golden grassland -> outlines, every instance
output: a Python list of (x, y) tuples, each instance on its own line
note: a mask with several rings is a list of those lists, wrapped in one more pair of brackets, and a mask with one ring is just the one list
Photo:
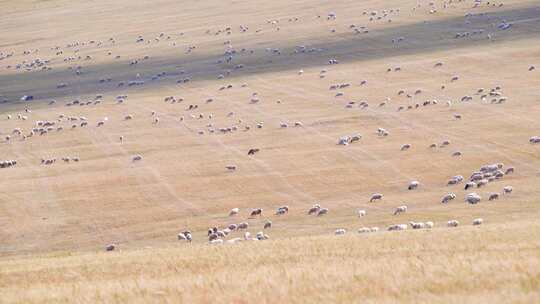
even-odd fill
[(300, 237), (260, 242), (246, 242), (225, 246), (185, 244), (164, 248), (155, 248), (107, 253), (57, 254), (3, 260), (0, 264), (0, 291), (4, 303), (19, 302), (93, 303), (98, 302), (132, 303), (139, 302), (264, 303), (286, 302), (291, 303), (392, 303), (397, 301), (407, 303), (536, 303), (540, 298), (540, 223), (536, 221), (523, 221), (518, 223), (485, 225), (392, 233), (364, 234), (350, 233), (341, 237), (330, 236)]

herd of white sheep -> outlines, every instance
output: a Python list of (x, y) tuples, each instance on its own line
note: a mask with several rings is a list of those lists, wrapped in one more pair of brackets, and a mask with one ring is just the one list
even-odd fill
[[(31, 102), (42, 98), (36, 95), (25, 94), (19, 100), (27, 104), (23, 112), (6, 114), (5, 118), (18, 126), (8, 131), (1, 130), (6, 146), (30, 141), (39, 136), (59, 136), (67, 132), (77, 132), (80, 128), (96, 130), (107, 129), (111, 121), (120, 121), (127, 125), (139, 120), (144, 120), (148, 128), (159, 128), (165, 119), (174, 115), (147, 109), (147, 118), (139, 112), (132, 114), (127, 94), (112, 96), (97, 95), (86, 99), (77, 98), (64, 103), (65, 107), (87, 110), (107, 104), (116, 106), (122, 114), (113, 113), (109, 116), (91, 121), (86, 116), (58, 114), (46, 120), (30, 111)], [(235, 120), (226, 125), (216, 125), (220, 113), (202, 112), (206, 105), (219, 102), (219, 93), (238, 87), (249, 90), (248, 84), (226, 84), (219, 87), (217, 91), (187, 105), (183, 97), (167, 95), (160, 99), (169, 104), (184, 105), (185, 115), (174, 117), (175, 123), (188, 124), (192, 121), (202, 121), (206, 125), (194, 131), (197, 136), (223, 136), (240, 132), (255, 132), (259, 129), (268, 128), (269, 123), (262, 121), (250, 124), (242, 119), (232, 110), (225, 117)], [(287, 205), (277, 207), (271, 214), (266, 214), (262, 208), (245, 209), (233, 208), (228, 212), (228, 218), (233, 219), (246, 215), (246, 221), (236, 221), (223, 227), (212, 226), (207, 232), (208, 242), (212, 244), (236, 243), (242, 241), (260, 241), (270, 238), (265, 232), (274, 227), (274, 222), (268, 218), (273, 215), (276, 223), (286, 222), (289, 211), (297, 211)], [(471, 173), (468, 179), (458, 173), (440, 185), (450, 188), (463, 186), (465, 190), (476, 189), (462, 197), (467, 204), (476, 205), (483, 201), (502, 200), (511, 196), (514, 187), (507, 185), (501, 187), (499, 192), (482, 191), (490, 184), (501, 180), (517, 171), (514, 167), (496, 163), (482, 166)], [(106, 41), (91, 40), (86, 42), (76, 42), (49, 48), (56, 54), (49, 59), (29, 59), (4, 68), (23, 72), (50, 71), (59, 57), (64, 62), (78, 62), (76, 66), (68, 67), (75, 77), (86, 74), (82, 62), (92, 62), (95, 56), (84, 55), (79, 51), (92, 47), (99, 48), (116, 45), (116, 39), (111, 38)], [(450, 98), (430, 99), (412, 104), (395, 106), (394, 114), (434, 107), (440, 109), (457, 107), (461, 104), (479, 102), (491, 107), (512, 101), (504, 93), (501, 84), (490, 88), (476, 88), (466, 92), (454, 101)], [(329, 84), (323, 82), (331, 69), (338, 69), (340, 61), (332, 56), (325, 62), (330, 66), (317, 72), (321, 82), (320, 87), (331, 91), (328, 97), (338, 103), (347, 96), (346, 92), (355, 86), (369, 86), (365, 78)], [(223, 64), (233, 64), (232, 68), (225, 71), (219, 71), (215, 77), (220, 80), (226, 79), (238, 70), (244, 70), (247, 66), (237, 62), (243, 55), (253, 54), (255, 50), (235, 49), (228, 38), (224, 43), (226, 50), (216, 62), (217, 67)], [(127, 90), (133, 87), (143, 87), (171, 76), (165, 71), (150, 76), (137, 73), (130, 79), (118, 80), (116, 86), (118, 90)], [(427, 93), (424, 88), (410, 87), (389, 94), (386, 98), (375, 103), (377, 109), (393, 106), (392, 98), (406, 98), (415, 102)], [(471, 39), (478, 36), (491, 40), (499, 31), (511, 31), (512, 24), (505, 21), (488, 31), (476, 30), (460, 32), (450, 35), (457, 39)], [(367, 22), (395, 22), (400, 15), (399, 8), (362, 13)], [(433, 229), (437, 223), (433, 220), (393, 224), (387, 226), (385, 231), (403, 231), (409, 229)], [(361, 144), (366, 138), (353, 130), (338, 138), (337, 143), (340, 149), (348, 149)], [(302, 121), (282, 119), (270, 128), (281, 129), (285, 132), (311, 128)], [(331, 206), (323, 206), (317, 202), (305, 211), (298, 211), (301, 215), (326, 218), (332, 215)], [(176, 46), (170, 35), (161, 32), (157, 37), (149, 38), (140, 35), (135, 38), (135, 44), (146, 45), (167, 41)], [(450, 190), (439, 193), (432, 201), (442, 208), (457, 201), (458, 195)], [(396, 206), (387, 210), (397, 218), (415, 214), (415, 209), (408, 206), (405, 199)], [(369, 101), (362, 99), (343, 103), (347, 112), (356, 109), (364, 111), (373, 111)], [(236, 30), (242, 33), (252, 31), (248, 25), (241, 25), (237, 28), (227, 26), (216, 31), (207, 30), (206, 35), (229, 35)], [(401, 186), (404, 193), (421, 191), (429, 182), (414, 179)], [(244, 102), (246, 106), (257, 107), (267, 102), (261, 94), (252, 91)], [(380, 189), (370, 189), (371, 196), (364, 198), (367, 204), (379, 204), (387, 199)], [(395, 133), (389, 127), (370, 131), (381, 141), (391, 140)], [(299, 44), (289, 56), (321, 52), (325, 50)], [(441, 91), (447, 90), (447, 86), (464, 81), (462, 75), (451, 73), (440, 86)], [(434, 151), (446, 151), (453, 146), (448, 138), (428, 146)], [(452, 0), (437, 5), (433, 2), (429, 2), (429, 14), (435, 14), (450, 7)], [(418, 146), (414, 143), (402, 143), (395, 146), (396, 153), (412, 153)], [(24, 159), (19, 162), (15, 160), (0, 161), (0, 168), (19, 167), (32, 160)], [(393, 65), (381, 68), (388, 75), (403, 73), (407, 66)], [(361, 221), (372, 216), (366, 209), (351, 208), (350, 215), (355, 214)], [(353, 34), (369, 34), (369, 27), (352, 24), (347, 27)], [(130, 59), (128, 65), (134, 67), (153, 59), (150, 55)], [(447, 115), (450, 122), (461, 123), (467, 120), (467, 116), (456, 112)], [(177, 235), (178, 240), (192, 242), (194, 238), (188, 227)], [(175, 83), (179, 86), (191, 81), (193, 76), (183, 70)], [(277, 48), (265, 48), (266, 57), (285, 56), (284, 50)], [(245, 157), (255, 159), (265, 150), (255, 146), (247, 151)], [(318, 15), (322, 22), (340, 22), (337, 12), (329, 12), (325, 18)], [(426, 69), (437, 71), (447, 66), (443, 61), (429, 62)], [(399, 36), (388, 41), (396, 48), (407, 42), (407, 37)], [(253, 236), (248, 230), (254, 226), (247, 219), (258, 219), (260, 231)], [(77, 163), (81, 161), (79, 156), (59, 156), (64, 163)], [(132, 154), (131, 165), (144, 164), (143, 154)], [(56, 85), (56, 90), (69, 90), (71, 86), (68, 78)], [(357, 233), (374, 233), (380, 231), (379, 227), (360, 227)], [(274, 30), (279, 31), (282, 20), (274, 19), (266, 21)], [(234, 163), (224, 167), (231, 175), (243, 169)], [(456, 160), (465, 155), (461, 150), (449, 151), (448, 156)], [(41, 158), (41, 164), (49, 166), (56, 163), (57, 157)], [(29, 58), (41, 53), (39, 49), (24, 50), (23, 55)], [(458, 227), (460, 222), (449, 217), (443, 225), (449, 227)], [(532, 145), (540, 145), (540, 136), (531, 134), (528, 143)], [(0, 60), (9, 60), (15, 52), (0, 51)], [(502, 7), (502, 4), (484, 3), (475, 0), (474, 6)], [(186, 56), (198, 51), (197, 45), (189, 45), (185, 51)], [(113, 80), (102, 74), (98, 85), (106, 85)], [(483, 218), (475, 218), (470, 221), (476, 227), (484, 222)], [(56, 100), (49, 100), (48, 105), (62, 111)], [(309, 71), (297, 70), (295, 77), (304, 77)], [(334, 230), (334, 235), (344, 235), (347, 231), (343, 228)], [(535, 65), (529, 65), (525, 71), (535, 73)], [(111, 244), (106, 247), (107, 251), (115, 250), (117, 245)], [(475, 14), (467, 14), (464, 19), (468, 22)], [(118, 136), (118, 144), (124, 143), (124, 136)], [(290, 18), (288, 22), (300, 22), (299, 18)], [(64, 55), (73, 50), (75, 55)], [(412, 11), (421, 8), (419, 3)], [(113, 56), (112, 52), (108, 51), (106, 56)], [(124, 58), (115, 54), (114, 59)], [(522, 142), (526, 145), (527, 139), (523, 138)], [(276, 104), (284, 102), (280, 98)]]

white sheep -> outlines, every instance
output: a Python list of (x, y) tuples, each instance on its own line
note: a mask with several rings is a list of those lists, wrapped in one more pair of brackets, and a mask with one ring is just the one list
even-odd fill
[(432, 221), (429, 221), (425, 222), (425, 227), (428, 228), (432, 228), (434, 227), (434, 223)]
[(409, 223), (411, 227), (411, 228), (416, 229), (422, 229), (426, 227), (425, 223), (421, 222), (416, 222), (410, 221)]
[(417, 189), (420, 184), (419, 182), (415, 180), (416, 181), (412, 181), (409, 183), (408, 190), (412, 190)]
[(481, 196), (476, 193), (470, 193), (466, 195), (465, 200), (467, 202), (470, 204), (478, 204), (481, 200)]
[(229, 213), (229, 216), (234, 216), (238, 214), (239, 212), (239, 208), (232, 208)]
[(511, 186), (505, 186), (503, 189), (503, 193), (506, 194), (511, 194), (513, 190), (513, 187)]
[(402, 206), (397, 207), (394, 212), (394, 215), (396, 215), (407, 212), (407, 208), (408, 209), (406, 205), (402, 205)]
[(455, 199), (456, 197), (457, 196), (453, 193), (449, 193), (447, 194), (441, 199), (441, 203), (444, 203), (445, 204)]
[(408, 226), (409, 225), (403, 224), (395, 224), (397, 225), (393, 225), (389, 226), (387, 230), (390, 231), (397, 231), (406, 230)]
[(477, 218), (473, 220), (472, 224), (475, 225), (481, 225), (483, 223), (483, 219), (481, 218)]
[(343, 235), (347, 232), (346, 231), (345, 229), (338, 229), (336, 230), (335, 231), (335, 235)]
[(447, 226), (450, 227), (458, 227), (459, 223), (459, 221), (455, 220), (451, 220), (447, 222)]
[(366, 210), (358, 210), (358, 217), (362, 217), (366, 216)]
[(358, 228), (358, 233), (366, 233), (371, 232), (371, 229), (367, 227), (363, 227), (359, 229)]

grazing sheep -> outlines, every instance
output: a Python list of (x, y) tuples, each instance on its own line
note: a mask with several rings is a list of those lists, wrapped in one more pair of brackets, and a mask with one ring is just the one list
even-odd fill
[(237, 229), (240, 230), (246, 229), (250, 226), (249, 225), (247, 222), (243, 222), (239, 224), (238, 223)]
[(539, 144), (540, 142), (540, 136), (532, 136), (531, 138), (530, 136), (529, 142), (532, 144)]
[(272, 222), (269, 220), (267, 220), (264, 225), (264, 229), (268, 229), (272, 227)]
[(397, 225), (392, 225), (387, 228), (388, 231), (399, 231), (406, 230), (408, 226), (409, 225), (403, 224), (395, 224)]
[(258, 152), (260, 151), (260, 149), (254, 148), (253, 148), (248, 151), (248, 155), (253, 155)]
[(508, 175), (509, 174), (514, 173), (515, 169), (514, 167), (508, 167), (505, 172), (504, 175)]
[(477, 218), (473, 220), (472, 224), (475, 225), (479, 225), (483, 224), (483, 219), (481, 218)]
[(499, 199), (500, 196), (499, 193), (491, 193), (489, 196), (488, 200), (490, 201)]
[(383, 199), (383, 195), (379, 193), (375, 193), (371, 196), (370, 201), (371, 202), (372, 202), (376, 200), (381, 200)]
[(503, 189), (503, 193), (506, 194), (511, 194), (513, 190), (513, 187), (511, 186), (505, 186)]
[(282, 206), (278, 208), (277, 209), (275, 214), (277, 215), (281, 215), (285, 214), (289, 212), (289, 207), (287, 206)]
[(412, 229), (422, 229), (426, 227), (425, 223), (421, 222), (416, 222), (410, 221), (409, 223)]
[(256, 234), (256, 239), (260, 241), (262, 240), (266, 240), (270, 237), (269, 236), (265, 234), (261, 231)]
[(458, 227), (459, 223), (459, 221), (455, 220), (451, 220), (447, 222), (447, 226), (450, 227)]
[(432, 228), (434, 227), (434, 223), (430, 221), (426, 221), (428, 222), (425, 222), (425, 227), (428, 228)]
[(308, 211), (308, 215), (310, 215), (318, 213), (318, 212), (321, 208), (322, 207), (318, 204), (316, 204), (312, 206)]
[(418, 188), (420, 184), (419, 182), (415, 180), (416, 181), (411, 181), (408, 187), (408, 190), (414, 190)]
[(114, 244), (110, 244), (108, 245), (107, 245), (105, 249), (107, 250), (105, 251), (114, 251), (116, 249), (116, 245)]
[(142, 160), (142, 156), (140, 155), (135, 155), (132, 157), (132, 161), (134, 162)]
[(467, 182), (465, 185), (464, 190), (469, 190), (467, 189), (472, 188), (476, 187), (476, 183), (474, 182)]
[(362, 217), (366, 216), (367, 212), (366, 214), (366, 210), (358, 210), (357, 215), (358, 213), (358, 217)]
[(258, 216), (262, 216), (263, 209), (261, 208), (255, 208), (257, 209), (252, 209), (251, 214), (250, 212), (250, 217)]
[(237, 224), (229, 224), (227, 228), (232, 231), (233, 231), (237, 230), (238, 226)]
[(444, 204), (448, 203), (456, 198), (456, 195), (453, 193), (449, 193), (444, 196), (443, 197), (441, 201), (441, 203), (445, 203)]
[(411, 145), (409, 144), (403, 144), (400, 149), (401, 151), (405, 151), (411, 148)]
[(317, 216), (321, 216), (327, 214), (329, 210), (326, 208), (320, 208), (317, 213)]
[(470, 193), (466, 195), (465, 200), (467, 202), (470, 204), (478, 204), (481, 200), (481, 196), (476, 193)]
[(395, 215), (399, 215), (398, 214), (407, 212), (407, 208), (408, 209), (406, 205), (402, 205), (402, 206), (397, 207), (394, 212), (393, 214)]
[(229, 216), (233, 216), (238, 214), (239, 212), (239, 208), (232, 208), (229, 213)]
[(345, 229), (338, 229), (336, 230), (335, 231), (335, 235), (343, 235), (347, 232), (346, 231)]
[(372, 231), (370, 228), (366, 227), (361, 227), (363, 228), (358, 229), (358, 233), (368, 233)]

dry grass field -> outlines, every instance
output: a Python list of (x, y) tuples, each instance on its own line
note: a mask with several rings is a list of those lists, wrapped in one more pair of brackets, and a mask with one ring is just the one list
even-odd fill
[[(263, 303), (540, 303), (540, 145), (528, 143), (531, 136), (540, 136), (540, 2), (523, 0), (490, 2), (458, 1), (330, 1), (312, 0), (290, 1), (190, 1), (154, 0), (128, 1), (0, 0), (0, 160), (17, 160), (16, 166), (0, 169), (0, 303), (78, 302)], [(268, 240), (208, 245), (207, 228), (224, 226), (248, 221), (252, 236), (261, 231), (266, 220), (273, 221)], [(464, 190), (464, 184), (481, 166), (498, 162), (516, 171), (479, 188)], [(387, 227), (412, 221), (435, 222), (433, 229), (387, 231)], [(39, 120), (56, 122), (46, 134), (28, 136)], [(330, 211), (324, 216), (307, 216), (307, 210), (317, 202)], [(479, 205), (464, 202), (465, 195), (474, 191), (483, 198)], [(337, 145), (339, 138), (361, 134), (361, 139), (348, 145)], [(177, 241), (178, 232), (190, 229), (194, 242)], [(462, 183), (447, 186), (448, 180), (457, 174), (466, 177)], [(288, 215), (274, 215), (277, 206), (289, 205)], [(248, 218), (252, 208), (264, 208), (262, 217)], [(445, 205), (440, 202), (446, 193), (455, 193), (456, 199)], [(357, 234), (361, 227), (380, 227), (378, 232)], [(400, 204), (408, 207), (407, 213), (392, 215)], [(383, 193), (383, 200), (369, 203), (373, 193)], [(414, 179), (420, 182), (418, 189), (409, 191), (407, 187)], [(448, 220), (459, 220), (459, 227), (447, 228)], [(232, 232), (225, 240), (244, 236), (243, 232)], [(104, 252), (107, 244), (117, 244), (114, 252)], [(52, 165), (41, 164), (41, 159), (58, 159)], [(378, 136), (377, 128), (387, 129), (389, 136)], [(491, 193), (500, 193), (499, 200), (487, 201)], [(231, 208), (240, 208), (238, 216), (229, 217)], [(80, 161), (63, 162), (62, 157), (78, 157)], [(334, 236), (335, 229), (346, 229), (346, 235)], [(483, 225), (471, 225), (476, 217), (484, 219)], [(502, 194), (505, 186), (513, 187), (512, 194)], [(35, 97), (30, 101), (20, 100), (25, 94)], [(253, 148), (261, 149), (253, 156), (246, 153)], [(351, 84), (331, 91), (334, 84)], [(132, 162), (133, 155), (141, 155), (143, 160)], [(89, 123), (81, 128), (80, 116)], [(178, 102), (163, 101), (173, 95)], [(368, 212), (358, 218), (359, 208)]]

